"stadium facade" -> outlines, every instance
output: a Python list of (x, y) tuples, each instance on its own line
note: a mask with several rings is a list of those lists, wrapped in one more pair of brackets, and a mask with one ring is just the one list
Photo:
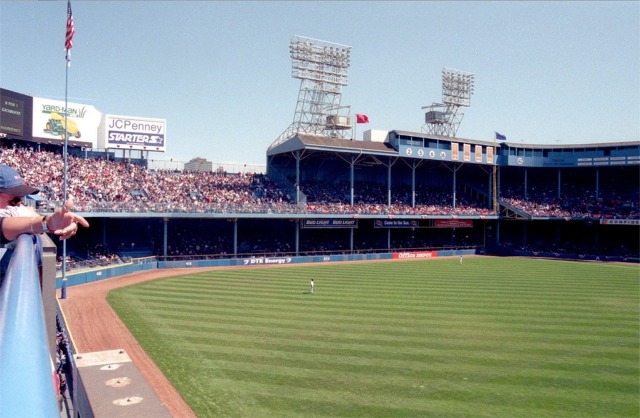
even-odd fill
[[(297, 133), (269, 148), (266, 153), (267, 178), (276, 184), (284, 198), (281, 204), (192, 211), (152, 207), (132, 210), (96, 205), (90, 210), (75, 209), (91, 220), (92, 228), (69, 243), (69, 253), (82, 257), (88, 246), (106, 246), (121, 254), (133, 256), (187, 256), (236, 257), (248, 254), (294, 254), (377, 252), (393, 249), (475, 248), (479, 253), (543, 253), (638, 259), (640, 159), (640, 142), (611, 142), (577, 145), (542, 145), (468, 139), (396, 130), (388, 132), (367, 131), (361, 140)], [(32, 147), (60, 152), (61, 140), (43, 137), (35, 125), (38, 99), (2, 88), (2, 120), (0, 134), (4, 146)], [(79, 138), (69, 138), (68, 152), (83, 158), (102, 158), (147, 166), (149, 144), (98, 150), (100, 132), (84, 131)], [(181, 254), (173, 242), (192, 241), (197, 249)], [(104, 114), (93, 123), (98, 131), (103, 130), (105, 118), (115, 118)], [(197, 245), (203, 235), (217, 246)], [(140, 150), (140, 158), (133, 158), (131, 150)], [(216, 252), (207, 254), (203, 249), (216, 247)], [(170, 138), (162, 136), (162, 147)], [(155, 133), (164, 132), (164, 124)]]

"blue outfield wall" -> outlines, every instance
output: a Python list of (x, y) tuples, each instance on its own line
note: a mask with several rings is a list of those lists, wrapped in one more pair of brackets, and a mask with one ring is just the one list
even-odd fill
[(157, 264), (159, 269), (170, 268), (201, 267), (220, 267), (243, 266), (285, 265), (309, 263), (352, 261), (381, 260), (394, 258), (391, 253), (382, 253), (380, 254), (364, 254), (342, 255), (319, 256), (277, 257), (259, 257), (217, 260), (159, 261)]
[[(286, 265), (354, 261), (370, 261), (415, 258), (430, 258), (478, 254), (474, 248), (469, 250), (458, 250), (407, 252), (338, 255), (261, 257), (222, 259), (211, 259), (168, 261), (153, 261), (148, 258), (134, 261), (130, 264), (113, 266), (89, 271), (68, 274), (66, 286), (68, 287), (121, 276), (147, 270), (160, 269), (220, 267), (247, 267), (271, 265)], [(416, 254), (423, 255), (423, 257), (398, 257), (399, 254)], [(62, 288), (62, 278), (57, 276), (56, 289)]]
[[(67, 274), (67, 287), (78, 285), (111, 278), (142, 271), (157, 269), (155, 260), (154, 262), (141, 263), (139, 264), (135, 262), (131, 264), (106, 267), (96, 270)], [(56, 277), (56, 289), (62, 289), (62, 277)]]

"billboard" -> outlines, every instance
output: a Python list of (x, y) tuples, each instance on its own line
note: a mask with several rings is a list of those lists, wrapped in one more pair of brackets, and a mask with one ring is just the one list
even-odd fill
[(65, 109), (65, 101), (60, 101), (33, 97), (33, 115), (32, 134), (34, 138), (40, 138), (49, 142), (59, 144), (64, 143), (65, 131), (65, 122), (68, 126), (67, 130), (69, 134), (68, 143), (74, 146), (83, 146), (93, 148), (97, 148), (97, 135), (101, 114), (94, 106), (68, 102)]
[(3, 95), (0, 95), (0, 132), (18, 137), (23, 137), (24, 133), (23, 125), (24, 117), (24, 101), (19, 99)]
[(381, 220), (374, 220), (374, 228), (415, 228), (420, 227), (419, 220), (409, 220), (403, 219), (401, 220), (383, 219)]
[(414, 251), (412, 252), (408, 252), (392, 253), (392, 259), (417, 259), (434, 258), (438, 256), (438, 251)]
[(328, 228), (358, 228), (358, 223), (357, 219), (302, 219), (302, 228), (305, 229)]
[(99, 146), (106, 149), (128, 149), (165, 152), (166, 146), (166, 120), (129, 116), (109, 115), (105, 114), (100, 125), (100, 137)]
[(31, 137), (31, 124), (32, 98), (28, 96), (19, 93), (4, 89), (0, 89), (0, 138), (27, 139)]
[(469, 219), (435, 219), (434, 222), (434, 228), (469, 228), (473, 227), (473, 220)]

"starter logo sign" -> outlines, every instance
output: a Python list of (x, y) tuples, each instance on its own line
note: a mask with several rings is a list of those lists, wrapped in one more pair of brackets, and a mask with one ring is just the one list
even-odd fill
[(144, 150), (159, 151), (165, 151), (166, 120), (123, 116), (105, 115), (103, 122), (106, 148), (118, 148)]

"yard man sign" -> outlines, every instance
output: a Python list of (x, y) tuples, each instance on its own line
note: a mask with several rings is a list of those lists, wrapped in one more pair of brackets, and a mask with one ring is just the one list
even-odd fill
[(104, 114), (101, 126), (101, 139), (104, 143), (103, 147), (107, 149), (129, 149), (153, 151), (159, 151), (164, 152), (166, 145), (166, 120), (127, 116), (108, 115)]
[(46, 140), (50, 143), (61, 143), (65, 138), (65, 134), (68, 133), (68, 141), (73, 146), (83, 146), (92, 148), (96, 147), (98, 127), (101, 119), (101, 113), (93, 106), (68, 102), (65, 107), (65, 102), (43, 98), (33, 97), (33, 123), (32, 127), (33, 137)]

